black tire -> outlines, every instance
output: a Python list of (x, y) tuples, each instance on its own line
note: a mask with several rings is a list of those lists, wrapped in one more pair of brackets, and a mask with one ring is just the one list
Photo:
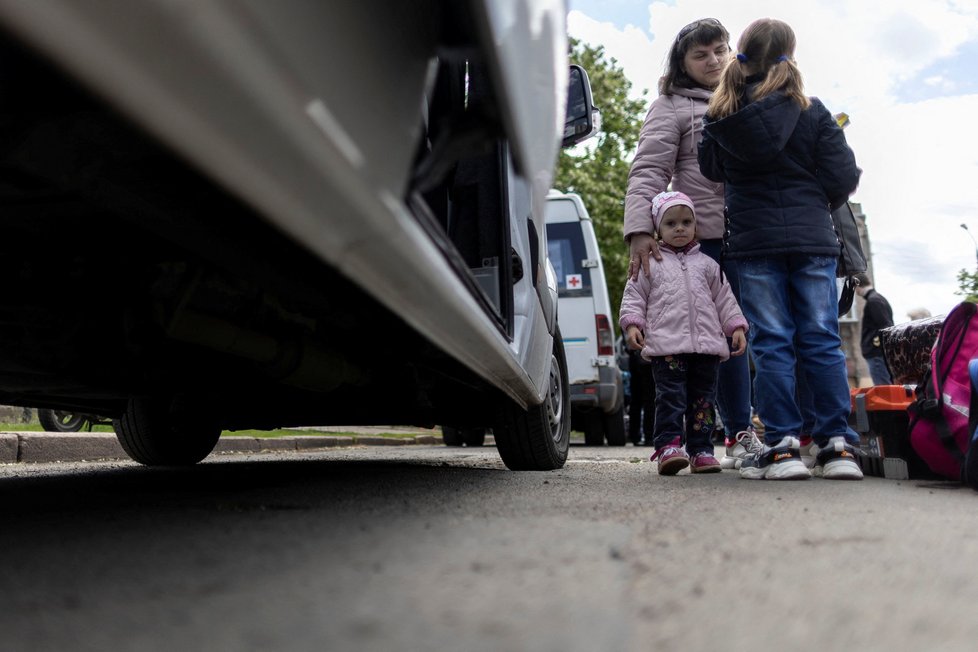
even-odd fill
[(89, 420), (88, 415), (66, 411), (47, 409), (38, 409), (38, 418), (41, 426), (48, 432), (78, 432), (84, 427)]
[(624, 405), (614, 412), (603, 415), (605, 435), (609, 446), (624, 446), (626, 443), (626, 435)]
[(500, 405), (497, 417), (497, 424), (493, 429), (497, 449), (505, 465), (511, 470), (554, 470), (562, 467), (566, 461), (570, 443), (570, 399), (566, 360), (559, 329), (554, 333), (548, 395), (542, 404), (524, 410), (509, 400), (504, 399)]
[(479, 447), (484, 445), (486, 436), (486, 428), (457, 428), (446, 426), (442, 426), (443, 443), (447, 446), (460, 447), (464, 445), (470, 447)]
[(480, 447), (484, 445), (487, 433), (485, 428), (471, 428), (467, 429), (463, 429), (463, 441), (467, 447)]
[(155, 397), (135, 397), (130, 399), (126, 411), (120, 419), (112, 421), (118, 439), (125, 452), (135, 461), (148, 466), (187, 466), (195, 464), (205, 458), (214, 448), (221, 434), (221, 427), (207, 410), (186, 400)]
[(604, 446), (605, 434), (603, 413), (596, 409), (588, 411), (584, 416), (584, 438), (586, 446)]
[(442, 436), (444, 445), (454, 447), (461, 447), (464, 443), (461, 430), (452, 427), (442, 426)]

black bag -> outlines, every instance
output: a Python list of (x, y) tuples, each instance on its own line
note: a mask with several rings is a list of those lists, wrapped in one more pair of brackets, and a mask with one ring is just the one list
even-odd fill
[(848, 313), (852, 306), (856, 284), (852, 276), (858, 273), (863, 273), (867, 271), (867, 262), (863, 251), (856, 221), (849, 203), (845, 202), (838, 208), (831, 212), (834, 229), (840, 243), (840, 253), (837, 266), (837, 277), (844, 279), (838, 307), (839, 316)]

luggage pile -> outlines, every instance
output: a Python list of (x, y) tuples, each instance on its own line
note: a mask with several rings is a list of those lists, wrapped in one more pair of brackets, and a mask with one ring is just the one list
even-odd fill
[(935, 318), (914, 321), (881, 331), (882, 349), (895, 384), (851, 390), (852, 406), (851, 425), (861, 435), (863, 452), (861, 463), (865, 474), (897, 479), (914, 478), (943, 478), (959, 480), (978, 490), (978, 448), (974, 444), (978, 431), (978, 357), (978, 308), (974, 303), (962, 302), (943, 319)]

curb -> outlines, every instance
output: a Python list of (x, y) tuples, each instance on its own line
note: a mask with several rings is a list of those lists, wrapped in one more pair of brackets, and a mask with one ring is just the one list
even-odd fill
[[(8, 432), (0, 432), (0, 464), (129, 460), (114, 433), (91, 432), (86, 433)], [(410, 437), (391, 438), (369, 435), (336, 436), (332, 435), (315, 436), (309, 435), (272, 438), (229, 436), (220, 438), (211, 455), (292, 451), (310, 451), (332, 448), (366, 446), (442, 445), (441, 435), (424, 434)]]

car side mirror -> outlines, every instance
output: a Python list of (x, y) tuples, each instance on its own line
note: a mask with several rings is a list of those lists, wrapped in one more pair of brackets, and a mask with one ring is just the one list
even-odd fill
[(600, 113), (598, 108), (593, 105), (590, 83), (586, 72), (580, 65), (572, 64), (570, 68), (565, 124), (562, 143), (563, 147), (573, 146), (595, 135), (600, 129)]

